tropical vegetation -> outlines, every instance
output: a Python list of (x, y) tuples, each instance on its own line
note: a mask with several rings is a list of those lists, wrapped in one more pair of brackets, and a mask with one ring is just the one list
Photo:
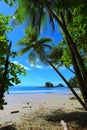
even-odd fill
[(0, 14), (0, 109), (2, 109), (5, 107), (2, 105), (8, 104), (5, 101), (4, 97), (4, 93), (7, 92), (8, 92), (9, 85), (10, 86), (14, 86), (12, 85), (20, 83), (20, 79), (18, 78), (18, 74), (26, 75), (24, 74), (26, 74), (24, 68), (19, 65), (13, 63), (10, 58), (14, 58), (16, 56), (16, 52), (12, 52), (11, 50), (12, 42), (7, 39), (7, 37), (6, 33), (8, 33), (13, 29), (11, 28), (13, 27), (9, 26), (8, 25), (10, 18), (10, 16), (5, 16), (2, 14)]
[(75, 88), (79, 88), (78, 82), (76, 78), (77, 77), (73, 77), (68, 80), (70, 81), (68, 81), (71, 86)]
[[(41, 61), (50, 65), (64, 81), (69, 88), (76, 97), (83, 107), (87, 110), (87, 48), (86, 50), (87, 42), (87, 36), (86, 38), (87, 30), (87, 17), (86, 13), (87, 11), (87, 7), (86, 9), (87, 4), (86, 0), (82, 1), (83, 0), (76, 0), (78, 1), (72, 0), (44, 0), (23, 0), (13, 0), (13, 1), (17, 6), (14, 16), (15, 16), (15, 24), (17, 25), (22, 23), (25, 22), (26, 28), (25, 33), (25, 37), (17, 43), (23, 46), (22, 50), (20, 50), (19, 54), (22, 54), (28, 51), (29, 51), (29, 58), (32, 59), (35, 57), (39, 56), (39, 57)], [(51, 26), (53, 31), (55, 28), (55, 21), (57, 24), (58, 28), (59, 28), (63, 38), (62, 42), (57, 45), (47, 44), (47, 43), (51, 42), (51, 38), (40, 38), (40, 34), (42, 27), (46, 27), (43, 25), (48, 22), (49, 19)], [(71, 71), (75, 76), (78, 82), (79, 87), (83, 97), (83, 100), (81, 99), (67, 80), (60, 72), (58, 69), (60, 66), (64, 66)], [(6, 0), (4, 1), (8, 3), (11, 5), (13, 4), (11, 0)]]

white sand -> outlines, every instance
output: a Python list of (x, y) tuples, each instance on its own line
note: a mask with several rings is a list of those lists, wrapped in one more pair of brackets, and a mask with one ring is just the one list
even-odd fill
[[(77, 108), (80, 107), (81, 107), (81, 106), (77, 100), (69, 100), (71, 99), (69, 98), (73, 96), (68, 96), (66, 94), (66, 96), (62, 94), (63, 95), (58, 95), (58, 93), (50, 93), (46, 94), (12, 94), (6, 95), (6, 96), (5, 98), (7, 103), (8, 103), (5, 107), (4, 111), (2, 112), (7, 111), (8, 108), (9, 112), (11, 109), (11, 111), (19, 109), (21, 109), (21, 107), (25, 106), (28, 102), (30, 106), (31, 105), (34, 105), (32, 106), (34, 110), (35, 107), (43, 106), (44, 105), (46, 107), (54, 108), (54, 107), (58, 108), (57, 107), (59, 108), (64, 107), (64, 104), (66, 108), (67, 107), (74, 109), (77, 107)], [(72, 106), (73, 103), (73, 108)]]
[[(63, 127), (62, 127), (60, 122), (61, 121), (61, 112), (66, 113), (70, 113), (78, 111), (83, 111), (82, 108), (82, 107), (76, 99), (74, 100), (70, 100), (70, 96), (71, 97), (74, 95), (68, 96), (70, 95), (61, 95), (57, 93), (50, 93), (42, 94), (38, 93), (40, 94), (12, 94), (6, 95), (6, 97), (5, 98), (8, 104), (4, 107), (4, 110), (0, 110), (0, 128), (2, 128), (2, 127), (6, 130), (7, 130), (6, 125), (8, 128), (10, 124), (11, 128), (13, 124), (14, 124), (17, 130), (63, 130)], [(48, 116), (47, 115), (53, 114), (52, 113), (54, 113), (54, 115), (58, 117), (59, 115), (60, 120), (59, 122), (53, 122), (53, 123), (43, 118)], [(74, 130), (76, 130), (80, 128), (80, 125), (79, 128), (78, 127), (78, 123), (76, 127)], [(50, 117), (54, 120), (56, 120), (56, 117)], [(68, 127), (74, 124), (68, 123)], [(65, 115), (67, 114), (64, 114), (65, 118), (69, 118)], [(73, 116), (73, 117), (76, 115), (72, 115), (71, 113), (70, 117)], [(72, 128), (68, 130), (73, 130), (73, 128)], [(16, 112), (12, 114), (11, 113), (11, 112)], [(86, 118), (82, 121), (84, 122)], [(54, 111), (55, 113), (56, 111), (56, 115), (55, 115)], [(79, 118), (81, 119), (80, 115)], [(12, 129), (7, 128), (10, 130)], [(78, 119), (77, 117), (76, 120)], [(17, 112), (19, 113), (16, 113)]]
[[(82, 107), (77, 100), (69, 100), (70, 96), (60, 95), (57, 94), (59, 93), (47, 93), (49, 94), (45, 93), (47, 94), (12, 94), (6, 95), (6, 97), (5, 98), (8, 104), (4, 107), (4, 110), (0, 110), (0, 124), (8, 122), (20, 122), (20, 117), (21, 117), (25, 114), (30, 113), (30, 114), (40, 109), (54, 110), (59, 109), (67, 109), (71, 111), (74, 111), (78, 109), (82, 108)], [(17, 113), (12, 114), (10, 113), (14, 111), (20, 111)]]

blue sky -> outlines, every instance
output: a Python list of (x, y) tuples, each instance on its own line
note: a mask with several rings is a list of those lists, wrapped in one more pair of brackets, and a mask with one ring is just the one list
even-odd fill
[[(14, 63), (18, 64), (18, 63), (22, 65), (26, 70), (27, 75), (26, 77), (20, 76), (19, 76), (21, 80), (21, 84), (18, 85), (25, 86), (44, 86), (45, 82), (51, 81), (49, 82), (51, 82), (55, 85), (57, 85), (59, 83), (63, 83), (65, 86), (65, 83), (63, 81), (58, 75), (50, 66), (46, 66), (40, 63), (40, 62), (37, 58), (37, 64), (38, 65), (34, 66), (30, 63), (28, 61), (28, 54), (24, 54), (23, 56), (17, 57), (15, 59), (11, 59), (15, 62)], [(24, 28), (23, 23), (22, 25), (15, 28), (14, 29), (14, 30), (7, 35), (10, 41), (11, 39), (12, 43), (12, 50), (16, 51), (20, 50), (20, 47), (19, 46), (15, 46), (16, 42), (21, 39), (24, 35)], [(58, 43), (62, 38), (60, 32), (58, 32), (58, 28), (56, 24), (56, 28), (55, 33), (52, 33), (50, 29), (49, 28), (48, 26), (47, 29), (43, 29), (45, 30), (41, 32), (41, 37), (46, 36), (46, 37), (50, 37), (55, 41), (53, 42)], [(0, 2), (0, 14), (2, 14), (2, 13), (6, 15), (13, 15), (14, 13), (14, 9), (15, 9), (14, 7), (10, 7), (6, 4), (4, 2)], [(62, 67), (59, 69), (62, 74), (67, 78), (65, 79), (70, 79), (68, 78), (72, 77), (72, 73), (67, 70), (66, 68)]]

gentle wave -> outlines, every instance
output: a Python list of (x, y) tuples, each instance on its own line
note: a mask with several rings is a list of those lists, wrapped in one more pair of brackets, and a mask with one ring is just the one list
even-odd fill
[(9, 94), (39, 94), (52, 93), (64, 94), (68, 95), (66, 94), (70, 95), (73, 94), (69, 91), (70, 92), (63, 92), (59, 91), (61, 92), (54, 90), (53, 92), (52, 90), (48, 91), (44, 90), (45, 91), (10, 91)]
[(12, 92), (12, 94), (19, 93), (48, 93), (53, 92), (51, 93), (56, 92), (58, 92), (56, 90), (50, 91), (52, 90), (48, 91), (44, 90), (43, 91), (39, 90), (40, 91), (12, 91), (8, 92), (11, 94)]

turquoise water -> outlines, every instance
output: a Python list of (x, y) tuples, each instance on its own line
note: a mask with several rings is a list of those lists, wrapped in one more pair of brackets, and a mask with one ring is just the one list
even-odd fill
[(70, 94), (72, 92), (66, 87), (61, 87), (49, 88), (43, 87), (39, 87), (33, 86), (35, 87), (29, 86), (13, 86), (15, 87), (11, 86), (13, 87), (9, 87), (9, 93), (12, 94), (17, 94), (30, 93), (34, 93), (32, 94), (37, 93), (59, 93), (62, 94), (60, 93), (68, 94), (66, 93)]

